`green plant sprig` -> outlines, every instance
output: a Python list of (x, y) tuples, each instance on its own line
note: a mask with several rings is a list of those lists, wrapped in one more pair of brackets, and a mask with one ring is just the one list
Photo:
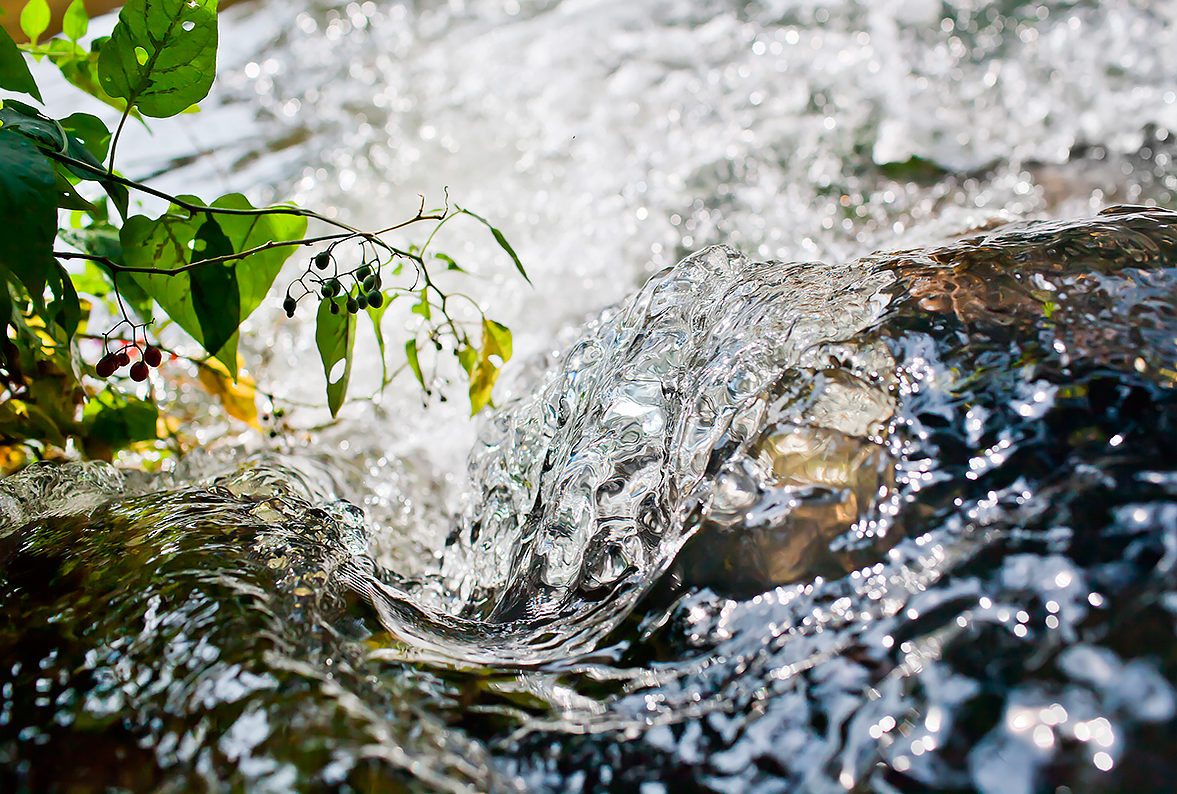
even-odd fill
[[(194, 196), (174, 195), (116, 172), (116, 152), (128, 119), (168, 118), (187, 111), (207, 95), (214, 77), (217, 40), (216, 0), (127, 0), (111, 35), (83, 45), (89, 19), (80, 0), (67, 9), (62, 37), (39, 42), (48, 22), (36, 0), (20, 16), (29, 44), (18, 47), (0, 28), (0, 89), (43, 100), (27, 60), (48, 60), (72, 85), (117, 109), (121, 116), (113, 133), (97, 117), (77, 112), (62, 119), (0, 93), (0, 213), (12, 231), (0, 237), (0, 392), (0, 447), (17, 443), (43, 450), (75, 437), (87, 453), (102, 455), (156, 437), (158, 407), (123, 390), (117, 377), (96, 393), (83, 377), (113, 375), (111, 359), (127, 352), (122, 328), (130, 328), (131, 347), (155, 361), (159, 351), (146, 335), (157, 314), (190, 335), (231, 379), (237, 377), (239, 327), (266, 297), (287, 260), (300, 248), (316, 247), (303, 272), (287, 285), (284, 307), (291, 316), (301, 300), (317, 300), (316, 341), (327, 382), (327, 402), (333, 418), (346, 400), (358, 314), (368, 314), (382, 357), (382, 387), (407, 367), (429, 395), (437, 378), (436, 362), (426, 379), (420, 353), (429, 343), (439, 354), (448, 348), (468, 377), (472, 413), (488, 405), (498, 369), (511, 355), (510, 330), (488, 317), (472, 296), (440, 287), (432, 267), (467, 273), (453, 258), (431, 249), (437, 235), (453, 218), (464, 214), (485, 226), (525, 280), (530, 282), (517, 255), (500, 231), (474, 212), (450, 203), (428, 211), (423, 196), (414, 215), (369, 232), (315, 211), (290, 205), (255, 207), (243, 196), (231, 193), (208, 203)], [(420, 317), (416, 330), (404, 343), (405, 359), (390, 372), (381, 320), (392, 302), (411, 301), (410, 311)], [(88, 329), (94, 304), (106, 303), (118, 319), (115, 326), (97, 334)], [(430, 223), (423, 245), (402, 248), (383, 237)], [(102, 338), (104, 355), (97, 365), (81, 360), (76, 339)], [(131, 214), (132, 196), (166, 201), (162, 215)], [(478, 321), (466, 324), (450, 313), (455, 299), (473, 306)], [(307, 235), (308, 221), (323, 225), (328, 231)], [(144, 367), (136, 367), (131, 379), (145, 380)], [(71, 220), (60, 224), (63, 209)]]

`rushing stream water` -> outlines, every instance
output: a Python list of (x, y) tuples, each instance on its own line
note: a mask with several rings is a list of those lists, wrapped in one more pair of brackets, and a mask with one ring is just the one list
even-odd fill
[[(220, 92), (174, 145), (164, 182), (297, 191), (301, 202), (381, 219), (410, 191), (449, 190), (505, 227), (538, 284), (534, 294), (501, 276), (484, 278), (493, 314), (511, 321), (521, 355), (500, 410), (466, 431), (455, 400), (423, 409), (411, 383), (297, 443), (228, 436), (215, 413), (203, 429), (212, 446), (155, 475), (98, 464), (32, 467), (0, 482), (0, 791), (865, 791), (1170, 791), (1177, 763), (1177, 213), (1112, 203), (1174, 204), (1177, 47), (1173, 5), (898, 3), (568, 3), (244, 5), (226, 17)], [(262, 309), (249, 347), (270, 390), (314, 400), (321, 385), (297, 376), (314, 353), (305, 334)], [(489, 262), (484, 238), (458, 230), (448, 249), (466, 261)], [(320, 414), (292, 408), (285, 431)]]

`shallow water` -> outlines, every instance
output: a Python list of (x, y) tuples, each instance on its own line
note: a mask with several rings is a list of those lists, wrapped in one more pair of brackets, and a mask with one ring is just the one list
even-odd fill
[[(1173, 773), (1174, 351), (1174, 216), (1139, 211), (972, 233), (999, 218), (1089, 216), (1114, 201), (1173, 204), (1175, 7), (1170, 4), (952, 4), (566, 3), (247, 4), (225, 15), (219, 91), (179, 134), (123, 147), (132, 154), (166, 150), (128, 165), (183, 193), (238, 189), (331, 207), (371, 226), (415, 210), (415, 193), (450, 193), (504, 227), (538, 285), (523, 290), (477, 230), (456, 229), (442, 247), (479, 273), (479, 295), (517, 334), (501, 413), (469, 425), (457, 398), (424, 411), (413, 382), (398, 383), (379, 405), (350, 405), (337, 427), (312, 431), (324, 412), (289, 405), (277, 441), (239, 434), (211, 408), (201, 434), (212, 448), (155, 477), (91, 467), (32, 470), (0, 484), (0, 644), (0, 746), (2, 790), (455, 790), (1164, 791)], [(249, 353), (261, 385), (296, 401), (321, 402), (321, 384), (300, 375), (315, 358), (310, 336), (263, 306)]]

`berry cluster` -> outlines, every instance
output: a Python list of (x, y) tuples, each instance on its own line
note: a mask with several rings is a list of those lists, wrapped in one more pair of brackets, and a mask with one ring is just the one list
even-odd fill
[[(147, 341), (144, 325), (134, 323), (125, 317), (104, 336), (104, 347), (108, 350), (95, 366), (95, 371), (98, 377), (105, 379), (111, 377), (117, 370), (130, 366), (129, 374), (132, 380), (141, 382), (147, 379), (151, 367), (159, 368), (163, 359), (162, 352)], [(116, 335), (124, 325), (130, 326), (131, 340), (119, 339)], [(140, 353), (139, 360), (131, 363), (131, 350)], [(109, 350), (113, 338), (120, 345), (116, 351)], [(139, 338), (141, 331), (143, 337), (140, 345)]]
[(131, 364), (131, 355), (127, 351), (132, 348), (139, 349), (134, 345), (126, 345), (116, 353), (108, 353), (98, 360), (98, 364), (93, 368), (100, 378), (108, 378), (124, 366), (131, 365), (131, 380), (138, 381), (147, 380), (148, 367), (158, 367), (164, 359), (164, 354), (160, 353), (159, 348), (151, 345), (145, 347), (140, 360)]
[[(319, 276), (308, 267), (305, 275), (295, 282), (304, 290), (302, 296), (314, 295), (321, 300), (328, 301), (331, 314), (338, 314), (344, 310), (352, 314), (368, 308), (381, 308), (386, 298), (381, 290), (382, 284), (378, 261), (374, 268), (369, 264), (362, 265), (353, 271), (340, 274), (337, 269), (334, 276)], [(310, 260), (314, 268), (323, 271), (332, 265), (334, 261), (330, 251), (321, 251)], [(282, 306), (288, 318), (294, 316), (298, 300), (288, 290)], [(309, 279), (312, 286), (308, 287), (303, 279)]]
[(114, 374), (117, 370), (130, 365), (129, 373), (132, 380), (139, 382), (145, 381), (149, 373), (149, 367), (159, 367), (162, 362), (162, 354), (159, 349), (151, 345), (147, 345), (142, 351), (141, 360), (137, 361), (132, 364), (128, 350), (133, 348), (138, 349), (134, 344), (125, 346), (117, 352), (109, 352), (100, 359), (96, 366), (96, 374), (101, 378), (107, 378)]

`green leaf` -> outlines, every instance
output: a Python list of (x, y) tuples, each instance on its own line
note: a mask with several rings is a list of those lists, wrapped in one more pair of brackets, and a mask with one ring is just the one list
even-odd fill
[[(111, 137), (111, 133), (102, 120), (92, 115), (84, 113), (74, 113), (60, 121), (61, 127), (69, 134), (78, 140), (93, 159), (93, 163), (101, 167), (101, 161), (106, 157)], [(76, 159), (82, 159), (74, 155)]]
[[(306, 234), (308, 220), (305, 216), (288, 214), (240, 215), (217, 215), (217, 222), (235, 251), (240, 252), (258, 247), (266, 243), (301, 240)], [(295, 244), (254, 253), (235, 262), (240, 293), (240, 312), (242, 322), (260, 305), (286, 261), (299, 248)], [(213, 208), (244, 210), (255, 209), (243, 195), (236, 193), (220, 197), (211, 204)], [(230, 371), (235, 372), (235, 362)]]
[[(213, 262), (189, 272), (194, 312), (201, 328), (204, 346), (210, 351), (220, 351), (235, 334), (242, 319), (240, 308), (240, 295), (234, 264)], [(214, 217), (207, 217), (194, 235), (192, 261), (194, 265), (202, 261), (234, 254), (233, 246)], [(236, 372), (236, 367), (227, 365), (232, 375)], [(235, 348), (233, 352), (235, 363), (236, 353)]]
[(29, 70), (24, 56), (7, 31), (0, 27), (0, 88), (31, 95), (39, 101), (43, 101), (36, 83)]
[(54, 264), (51, 254), (53, 241), (57, 231), (56, 178), (53, 167), (35, 145), (22, 135), (0, 127), (0, 216), (4, 223), (4, 231), (0, 236), (0, 264), (7, 266), (24, 284), (31, 297), (39, 304), (46, 279)]
[(320, 301), (316, 323), (316, 341), (327, 380), (327, 390), (328, 404), (332, 417), (336, 416), (346, 396), (352, 363), (352, 351), (354, 343), (356, 323), (355, 315), (345, 311), (334, 314), (329, 310), (331, 301)]
[(65, 446), (66, 440), (61, 430), (49, 415), (35, 404), (16, 399), (9, 399), (0, 404), (0, 437), (17, 440), (30, 439), (45, 440), (59, 447)]
[(48, 27), (51, 15), (50, 9), (46, 0), (29, 0), (20, 14), (20, 27), (31, 43), (35, 45), (39, 37)]
[(457, 357), (460, 365), (468, 376), (472, 376), (478, 359), (478, 352), (472, 347), (465, 345), (460, 348), (457, 353)]
[(47, 307), (46, 314), (51, 321), (57, 325), (64, 331), (67, 341), (72, 338), (77, 328), (81, 313), (78, 297), (68, 273), (55, 260), (49, 274), (48, 283), (53, 294), (54, 298)]
[(476, 219), (489, 229), (498, 244), (509, 256), (512, 260), (517, 270), (529, 285), (533, 285), (516, 253), (507, 241), (501, 231), (492, 225), (484, 218), (466, 209), (458, 207), (458, 211)]
[(90, 211), (97, 211), (93, 205), (77, 193), (70, 179), (70, 173), (65, 166), (55, 163), (54, 166), (56, 182), (57, 200), (57, 207), (64, 209)]
[(124, 98), (146, 116), (167, 117), (178, 114), (205, 97), (211, 87), (215, 71), (217, 40), (216, 0), (129, 0), (119, 14), (119, 21), (107, 42), (102, 46), (98, 61), (99, 80), (103, 89), (112, 96)]
[(8, 284), (9, 278), (7, 269), (0, 265), (0, 339), (8, 339), (7, 328), (10, 322), (12, 314), (12, 302)]
[(381, 356), (382, 370), (382, 384), (387, 384), (388, 380), (387, 363), (385, 356), (385, 341), (382, 329), (382, 319), (384, 314), (391, 304), (392, 301), (386, 294), (384, 303), (378, 308), (368, 307), (366, 311), (372, 322), (376, 339)]
[[(49, 41), (46, 48), (48, 57), (58, 68), (67, 81), (79, 89), (121, 112), (127, 108), (127, 100), (111, 96), (103, 89), (98, 80), (98, 63), (101, 50), (110, 37), (100, 37), (92, 42), (89, 53), (72, 41), (56, 38)], [(142, 116), (132, 107), (128, 115), (142, 122)]]
[(103, 122), (95, 116), (83, 113), (75, 113), (60, 121), (61, 128), (67, 133), (67, 143), (66, 154), (75, 159), (87, 164), (97, 171), (71, 167), (71, 171), (77, 176), (98, 182), (108, 194), (118, 210), (122, 218), (126, 219), (129, 203), (129, 192), (127, 187), (116, 181), (100, 175), (105, 172), (101, 162), (106, 156), (112, 135)]
[(424, 390), (428, 392), (420, 364), (416, 340), (412, 338), (406, 342), (405, 347), (408, 363), (416, 378)]
[(419, 294), (419, 302), (412, 307), (411, 312), (418, 314), (427, 320), (431, 320), (431, 309), (428, 300), (427, 288), (423, 288)]
[(16, 100), (6, 99), (0, 109), (0, 127), (7, 130), (20, 133), (41, 147), (53, 152), (64, 152), (67, 146), (66, 137), (60, 124), (44, 115), (36, 108)]
[[(292, 245), (254, 253), (228, 264), (211, 263), (176, 276), (157, 273), (134, 274), (134, 279), (178, 325), (227, 367), (232, 376), (237, 372), (237, 328), (261, 303), (285, 261), (297, 247)], [(208, 211), (191, 214), (175, 206), (169, 213), (155, 220), (139, 215), (126, 220), (120, 236), (126, 266), (141, 270), (173, 270), (216, 257), (246, 251), (272, 241), (299, 240), (305, 233), (306, 217), (288, 215), (216, 215), (213, 226), (205, 227)], [(253, 209), (241, 194), (231, 194), (214, 201), (211, 208)], [(180, 197), (190, 204), (200, 203), (195, 197)]]
[(447, 271), (456, 271), (466, 273), (465, 269), (458, 265), (455, 260), (446, 254), (439, 252), (434, 254), (435, 258), (447, 264)]
[[(121, 215), (125, 218), (129, 200), (129, 192), (125, 186), (107, 177), (99, 157), (103, 157), (111, 135), (99, 118), (87, 114), (76, 113), (59, 122), (46, 116), (32, 106), (13, 100), (6, 100), (0, 111), (0, 126), (21, 133), (48, 151), (67, 155), (73, 159), (86, 164), (89, 168), (70, 165), (66, 166), (75, 177), (98, 182), (113, 200)], [(73, 130), (103, 152), (97, 156), (72, 133)]]
[(60, 239), (81, 251), (96, 256), (105, 257), (116, 263), (121, 263), (123, 256), (121, 242), (119, 238), (119, 230), (108, 222), (93, 223), (84, 228), (68, 229), (60, 229), (58, 235)]
[(153, 403), (108, 390), (86, 404), (83, 410), (83, 421), (86, 425), (85, 442), (98, 441), (112, 449), (121, 449), (134, 442), (154, 440), (157, 436), (158, 408)]
[(66, 11), (63, 20), (63, 31), (67, 37), (75, 41), (81, 39), (87, 32), (89, 19), (84, 6), (83, 0), (73, 0)]

